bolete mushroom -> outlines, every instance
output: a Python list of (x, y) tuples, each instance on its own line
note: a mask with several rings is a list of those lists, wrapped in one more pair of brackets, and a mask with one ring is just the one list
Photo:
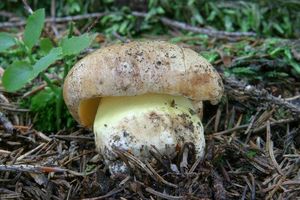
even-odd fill
[(195, 147), (196, 157), (202, 157), (204, 153), (205, 143), (203, 128), (201, 121), (202, 101), (209, 100), (213, 103), (219, 102), (223, 92), (223, 86), (220, 76), (212, 66), (202, 57), (198, 55), (195, 51), (162, 41), (145, 41), (143, 42), (132, 42), (124, 44), (118, 44), (100, 49), (83, 58), (72, 68), (65, 80), (64, 87), (64, 99), (73, 117), (82, 125), (86, 127), (93, 127), (95, 138), (96, 148), (103, 157), (111, 172), (115, 173), (124, 172), (126, 168), (125, 164), (119, 160), (112, 148), (116, 147), (128, 151), (142, 160), (149, 159), (149, 150), (153, 144), (163, 155), (173, 153), (187, 142), (193, 143)]

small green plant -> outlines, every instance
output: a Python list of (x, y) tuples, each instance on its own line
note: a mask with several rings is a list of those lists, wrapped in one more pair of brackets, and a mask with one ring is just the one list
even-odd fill
[[(117, 32), (122, 35), (138, 35), (139, 32), (163, 34), (170, 30), (160, 22), (161, 16), (166, 17), (196, 26), (229, 31), (252, 31), (261, 36), (283, 37), (288, 38), (292, 37), (295, 38), (299, 37), (300, 32), (299, 1), (291, 0), (289, 1), (275, 0), (271, 2), (255, 0), (249, 1), (219, 1), (197, 0), (178, 1), (162, 0), (152, 0), (144, 1), (145, 5), (135, 6), (131, 1), (103, 0), (84, 0), (66, 0), (64, 1), (58, 1), (56, 5), (56, 17), (75, 15), (98, 12), (107, 12), (106, 19), (96, 25), (100, 30), (106, 33)], [(0, 9), (13, 11), (17, 16), (22, 14), (24, 10), (22, 5), (15, 0), (13, 1), (0, 1)], [(48, 8), (51, 6), (51, 1), (32, 1), (33, 8), (43, 7)], [(147, 16), (144, 18), (134, 16), (131, 11), (142, 11), (147, 12)], [(4, 16), (0, 16), (0, 22), (8, 19)], [(128, 1), (128, 5), (123, 3)], [(85, 22), (80, 25), (85, 25)]]
[(135, 17), (130, 14), (130, 12), (129, 8), (125, 7), (124, 7), (120, 10), (116, 10), (106, 15), (100, 20), (100, 24), (105, 28), (104, 33), (108, 35), (108, 36), (113, 34), (114, 33), (118, 33), (122, 35), (131, 35), (135, 34), (135, 29), (134, 25), (136, 21)]
[(299, 19), (298, 15), (299, 11), (299, 3), (294, 1), (279, 1), (275, 0), (271, 4), (266, 1), (215, 1), (199, 0), (177, 1), (171, 4), (169, 0), (150, 0), (148, 8), (150, 10), (156, 7), (161, 7), (169, 18), (181, 21), (197, 26), (211, 26), (219, 30), (234, 31), (251, 31), (255, 32), (259, 35), (269, 36), (292, 37), (296, 37), (297, 28), (299, 28)]
[(246, 156), (250, 159), (252, 159), (257, 155), (257, 151), (255, 150), (250, 149), (246, 152)]
[[(271, 39), (260, 40), (253, 46), (251, 40), (244, 40), (240, 42), (222, 44), (218, 44), (213, 48), (206, 51), (202, 51), (201, 55), (205, 57), (211, 63), (224, 64), (223, 68), (225, 76), (233, 75), (250, 81), (286, 81), (286, 77), (292, 76), (296, 78), (300, 77), (300, 63), (293, 57), (292, 52), (293, 44), (288, 40), (276, 38), (269, 38)], [(227, 56), (228, 59), (223, 58)], [(223, 63), (227, 61), (226, 65)]]
[[(40, 38), (44, 26), (45, 18), (45, 13), (44, 9), (37, 10), (28, 17), (24, 33), (23, 39), (16, 39), (13, 35), (6, 33), (0, 33), (0, 42), (1, 44), (0, 51), (9, 54), (12, 47), (14, 47), (13, 52), (19, 52), (10, 65), (6, 68), (2, 78), (2, 83), (5, 89), (9, 92), (14, 92), (19, 90), (39, 76), (47, 83), (47, 87), (36, 95), (32, 97), (30, 105), (32, 111), (42, 116), (37, 116), (37, 123), (42, 130), (50, 131), (59, 130), (62, 126), (63, 119), (66, 127), (71, 125), (70, 121), (63, 102), (62, 91), (61, 86), (63, 82), (53, 82), (45, 73), (49, 67), (58, 61), (63, 60), (62, 64), (60, 64), (59, 69), (62, 69), (62, 79), (67, 75), (75, 56), (90, 45), (93, 39), (93, 35), (85, 34), (78, 36), (72, 36), (72, 26), (70, 26), (69, 35), (62, 38), (56, 45), (48, 38)], [(53, 125), (53, 121), (55, 121), (55, 126)]]

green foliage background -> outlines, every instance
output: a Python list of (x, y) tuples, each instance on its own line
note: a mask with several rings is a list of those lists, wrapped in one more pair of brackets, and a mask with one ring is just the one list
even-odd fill
[[(299, 37), (300, 33), (300, 19), (299, 15), (300, 7), (300, 1), (290, 0), (260, 0), (244, 1), (192, 0), (182, 1), (160, 0), (70, 0), (60, 1), (56, 2), (56, 16), (58, 17), (82, 14), (96, 12), (109, 12), (109, 14), (101, 19), (101, 23), (97, 25), (98, 30), (106, 32), (117, 31), (121, 34), (125, 35), (129, 34), (136, 35), (144, 31), (158, 33), (165, 33), (167, 28), (157, 23), (160, 16), (164, 16), (176, 20), (182, 21), (192, 25), (202, 26), (215, 28), (220, 30), (233, 31), (253, 31), (262, 36), (276, 36), (288, 38), (291, 37)], [(21, 17), (26, 16), (26, 12), (20, 2), (16, 0), (0, 1), (0, 10), (13, 10), (15, 14)], [(28, 2), (34, 10), (41, 8), (45, 8), (47, 17), (50, 15), (51, 1), (43, 1), (29, 0)], [(148, 13), (148, 17), (141, 21), (130, 13), (133, 11), (143, 11)], [(5, 21), (3, 17), (0, 20)]]
[[(0, 1), (0, 10), (8, 11), (22, 19), (28, 19), (23, 39), (17, 38), (18, 28), (13, 28), (8, 32), (0, 32), (0, 65), (6, 69), (5, 75), (2, 79), (3, 86), (10, 92), (30, 90), (34, 89), (38, 80), (42, 79), (48, 83), (47, 87), (36, 95), (22, 101), (23, 106), (30, 107), (34, 117), (35, 127), (43, 131), (56, 131), (62, 128), (69, 128), (75, 125), (62, 100), (62, 88), (63, 80), (69, 70), (78, 59), (78, 55), (86, 48), (91, 46), (94, 37), (93, 33), (100, 33), (109, 39), (115, 39), (115, 33), (128, 38), (140, 38), (149, 35), (172, 35), (169, 41), (174, 43), (183, 42), (189, 45), (201, 46), (204, 50), (200, 53), (212, 63), (218, 62), (222, 57), (218, 51), (222, 50), (227, 57), (243, 57), (244, 59), (237, 60), (222, 69), (227, 76), (234, 75), (252, 82), (266, 80), (286, 81), (286, 77), (294, 77), (299, 78), (300, 70), (300, 64), (292, 55), (291, 50), (295, 44), (291, 42), (300, 37), (300, 1), (291, 0), (281, 1), (283, 0), (223, 1), (189, 0), (185, 1), (157, 0), (67, 0), (57, 0), (55, 5), (56, 17), (79, 15), (98, 12), (105, 13), (98, 21), (90, 32), (74, 37), (74, 28), (80, 30), (95, 19), (80, 20), (75, 23), (69, 23), (66, 27), (68, 33), (61, 38), (53, 40), (54, 39), (41, 34), (44, 27), (44, 19), (51, 16), (51, 1), (28, 0), (29, 4), (35, 12), (29, 16), (21, 2), (16, 0)], [(232, 43), (229, 48), (227, 43), (220, 42), (212, 45), (209, 36), (183, 31), (181, 35), (174, 37), (173, 29), (161, 23), (160, 17), (165, 17), (195, 26), (231, 32), (255, 32), (258, 37)], [(62, 81), (51, 81), (46, 74), (56, 74)], [(0, 14), (0, 22), (6, 22), (11, 18)], [(253, 59), (257, 59), (265, 64), (257, 68)], [(145, 13), (146, 17), (137, 17), (133, 11)], [(253, 42), (264, 38), (263, 42), (257, 41), (257, 47), (253, 48)], [(99, 48), (99, 44), (93, 44), (92, 47)], [(21, 74), (16, 79), (15, 74)]]

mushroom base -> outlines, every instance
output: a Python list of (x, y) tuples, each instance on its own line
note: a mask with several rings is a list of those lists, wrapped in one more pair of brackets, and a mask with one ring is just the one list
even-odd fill
[(144, 161), (150, 158), (149, 150), (154, 146), (162, 154), (172, 155), (181, 148), (187, 142), (193, 143), (195, 147), (196, 158), (202, 157), (204, 153), (205, 143), (203, 128), (200, 118), (196, 113), (190, 100), (184, 97), (160, 94), (148, 94), (139, 96), (111, 97), (102, 98), (100, 102), (94, 123), (95, 142), (98, 151), (102, 155), (112, 174), (126, 172), (126, 166), (117, 156), (113, 151), (113, 147), (130, 152), (138, 158)]

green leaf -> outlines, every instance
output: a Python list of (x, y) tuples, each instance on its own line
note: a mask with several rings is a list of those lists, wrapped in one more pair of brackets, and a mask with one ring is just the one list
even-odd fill
[(287, 77), (290, 75), (284, 72), (269, 71), (271, 72), (266, 72), (265, 75), (266, 77), (273, 78)]
[(246, 152), (246, 156), (251, 159), (255, 157), (257, 154), (258, 153), (254, 150), (248, 150), (250, 151)]
[(213, 21), (217, 16), (217, 12), (215, 11), (211, 11), (209, 16), (207, 17), (207, 21)]
[(15, 45), (16, 43), (15, 38), (9, 34), (7, 33), (1, 32), (0, 35), (0, 52), (1, 52)]
[(24, 42), (26, 46), (30, 49), (36, 44), (41, 34), (43, 27), (43, 26), (45, 19), (45, 10), (43, 9), (39, 9), (36, 11), (28, 17), (27, 22), (25, 29), (24, 36)]
[(60, 59), (61, 59), (62, 55), (62, 48), (58, 47), (59, 48), (53, 48), (47, 55), (43, 57), (39, 60), (37, 61), (33, 67), (33, 78), (34, 78), (39, 75), (39, 73), (47, 69), (51, 64)]
[(231, 17), (229, 16), (225, 16), (224, 21), (224, 23), (226, 31), (232, 31), (233, 30), (233, 26), (232, 28), (233, 25), (233, 22)]
[(290, 64), (297, 73), (300, 74), (300, 63), (299, 65), (296, 61), (292, 60), (291, 62), (290, 60)]
[(40, 45), (41, 49), (45, 54), (50, 52), (50, 51), (53, 47), (53, 45), (50, 39), (48, 38), (43, 38), (42, 40), (41, 38)]
[(195, 0), (188, 0), (187, 6), (188, 5), (189, 6), (193, 6), (193, 5), (195, 2)]
[(127, 19), (127, 21), (123, 21), (119, 28), (119, 33), (125, 35), (128, 30), (129, 24), (130, 23)]
[(78, 54), (83, 50), (89, 46), (94, 38), (94, 35), (84, 34), (82, 35), (69, 38), (64, 38), (61, 43), (62, 51), (64, 56), (69, 55), (74, 55)]
[(32, 96), (30, 108), (33, 111), (38, 111), (42, 108), (44, 109), (50, 101), (55, 101), (55, 98), (56, 94), (49, 88), (45, 88), (45, 89), (41, 91), (33, 97)]
[(284, 54), (287, 58), (288, 60), (292, 60), (293, 59), (292, 54), (289, 48), (285, 48), (284, 50)]
[(17, 61), (13, 63), (5, 70), (5, 71), (2, 78), (2, 82), (4, 87), (7, 91), (12, 92), (16, 91), (20, 89), (31, 79), (33, 72), (32, 68), (28, 62), (22, 61)]
[(157, 9), (156, 7), (156, 12), (159, 14), (164, 14), (165, 12), (163, 8), (162, 7), (158, 7)]
[(275, 57), (273, 56), (279, 55), (277, 54), (281, 52), (285, 50), (284, 49), (283, 47), (278, 47), (276, 48), (269, 53), (271, 55), (269, 56)]
[(274, 22), (273, 26), (279, 33), (284, 34), (284, 30), (283, 29), (279, 24), (275, 23)]
[(209, 52), (202, 52), (201, 55), (208, 60), (209, 63), (211, 63), (215, 61), (219, 58), (219, 54), (216, 52), (211, 52), (213, 51)]
[(48, 68), (49, 66), (57, 60), (61, 58), (62, 54), (62, 49), (60, 48), (54, 48), (48, 54), (37, 61), (33, 67), (28, 63), (23, 61), (16, 61), (5, 70), (4, 74), (2, 79), (3, 85), (7, 91), (12, 92), (16, 91), (20, 89), (28, 82), (35, 78), (41, 72)]
[(235, 67), (237, 68), (233, 68), (232, 71), (234, 74), (241, 75), (255, 75), (255, 71), (252, 71), (254, 70), (250, 67)]

